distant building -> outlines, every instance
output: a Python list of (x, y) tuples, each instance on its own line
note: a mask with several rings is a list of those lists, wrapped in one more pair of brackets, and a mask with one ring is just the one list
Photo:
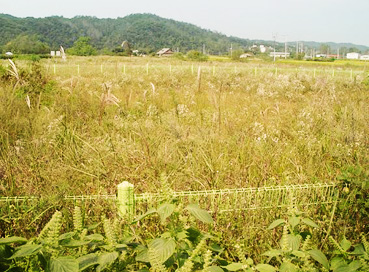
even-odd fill
[(245, 53), (241, 55), (240, 54), (240, 58), (246, 58), (254, 56), (253, 55), (249, 53)]
[(360, 54), (356, 52), (350, 52), (352, 53), (347, 53), (347, 54), (346, 58), (349, 59), (358, 59), (360, 58)]
[(329, 54), (328, 53), (327, 58), (334, 59), (338, 59), (339, 57), (339, 55), (335, 54)]
[(290, 53), (282, 52), (270, 52), (269, 56), (271, 57), (275, 57), (273, 56), (281, 58), (289, 57), (290, 55)]
[(155, 54), (158, 55), (160, 57), (172, 56), (174, 52), (169, 48), (164, 48), (162, 49)]
[(264, 45), (260, 45), (260, 51), (261, 53), (265, 53), (266, 51), (266, 47)]
[(11, 52), (7, 52), (4, 54), (8, 57), (13, 56), (13, 53)]
[(327, 54), (318, 53), (314, 56), (317, 58), (327, 58)]
[(369, 55), (362, 55), (361, 57), (360, 55), (360, 60), (369, 60)]

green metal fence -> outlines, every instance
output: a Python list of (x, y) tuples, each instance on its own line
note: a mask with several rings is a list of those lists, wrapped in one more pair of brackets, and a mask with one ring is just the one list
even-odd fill
[[(309, 206), (316, 205), (330, 204), (337, 201), (338, 191), (335, 184), (331, 183), (320, 183), (316, 184), (287, 185), (279, 186), (273, 186), (250, 188), (225, 189), (217, 190), (166, 192), (174, 201), (185, 204), (195, 203), (215, 214), (221, 213), (251, 210), (272, 209), (278, 209), (286, 207), (303, 207), (304, 210)], [(117, 191), (117, 195), (99, 195), (77, 196), (63, 196), (64, 201), (87, 201), (100, 200), (114, 202), (119, 215), (132, 217), (145, 212), (149, 209), (158, 205), (163, 201), (164, 193), (151, 193), (135, 194), (133, 185), (126, 181), (118, 185)], [(31, 202), (40, 200), (36, 197), (0, 197), (0, 205), (7, 203)]]

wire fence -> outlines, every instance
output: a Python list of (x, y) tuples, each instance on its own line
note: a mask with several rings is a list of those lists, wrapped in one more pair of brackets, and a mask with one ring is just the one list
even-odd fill
[[(172, 200), (184, 204), (196, 203), (213, 213), (222, 213), (246, 210), (275, 209), (293, 206), (302, 206), (305, 208), (312, 205), (330, 204), (336, 201), (338, 190), (335, 184), (331, 183), (320, 183), (316, 184), (310, 184), (273, 186), (250, 188), (244, 188), (213, 190), (152, 193), (134, 194), (133, 184), (128, 192), (125, 190), (121, 196), (118, 189), (118, 195), (97, 195), (63, 196), (62, 199), (66, 201), (80, 202), (98, 200), (103, 201), (116, 202), (117, 209), (122, 209), (118, 206), (123, 206), (125, 213), (130, 210), (132, 216), (145, 212), (149, 209), (157, 206), (166, 199), (169, 193)], [(0, 197), (0, 203), (7, 204), (13, 203), (41, 201), (42, 198), (31, 196), (18, 196), (12, 197)]]
[[(339, 191), (336, 185), (328, 183), (260, 187), (256, 188), (246, 188), (194, 191), (168, 192), (135, 194), (133, 185), (126, 182), (127, 187), (117, 188), (117, 195), (91, 195), (39, 197), (30, 196), (20, 197), (0, 197), (0, 236), (13, 235), (27, 236), (38, 233), (56, 210), (62, 211), (65, 217), (65, 228), (71, 227), (73, 210), (76, 205), (80, 207), (83, 212), (85, 226), (91, 226), (101, 221), (101, 215), (110, 218), (120, 217), (127, 222), (137, 218), (152, 208), (156, 208), (162, 203), (170, 201), (185, 208), (187, 204), (198, 204), (201, 208), (210, 212), (214, 222), (213, 229), (222, 233), (226, 233), (230, 240), (244, 239), (252, 243), (257, 239), (263, 239), (263, 235), (270, 235), (265, 232), (266, 227), (277, 218), (284, 218), (292, 207), (304, 213), (304, 217), (310, 217), (323, 228), (327, 228), (324, 218), (332, 218), (335, 214), (335, 207), (339, 199)], [(147, 226), (151, 224), (158, 224), (157, 217), (145, 218), (143, 223)], [(205, 229), (210, 226), (203, 226)]]
[(269, 65), (259, 66), (252, 64), (219, 65), (203, 64), (180, 64), (176, 65), (168, 64), (148, 64), (144, 65), (140, 64), (123, 63), (89, 64), (80, 64), (58, 63), (56, 64), (47, 64), (46, 69), (49, 74), (64, 76), (95, 76), (108, 74), (116, 76), (121, 75), (133, 75), (137, 74), (144, 75), (152, 75), (165, 73), (174, 75), (179, 74), (188, 74), (197, 75), (200, 67), (202, 74), (211, 76), (220, 75), (224, 73), (233, 73), (251, 76), (276, 75), (275, 76), (294, 73), (312, 77), (314, 78), (319, 77), (343, 78), (353, 79), (360, 75), (367, 75), (366, 68), (362, 69), (358, 69), (334, 67), (296, 67), (297, 68)]

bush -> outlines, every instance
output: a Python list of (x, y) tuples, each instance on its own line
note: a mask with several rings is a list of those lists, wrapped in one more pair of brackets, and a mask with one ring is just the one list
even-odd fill
[(192, 50), (187, 53), (187, 57), (189, 60), (198, 61), (206, 61), (208, 60), (208, 56), (203, 54), (203, 53), (200, 52), (195, 50)]

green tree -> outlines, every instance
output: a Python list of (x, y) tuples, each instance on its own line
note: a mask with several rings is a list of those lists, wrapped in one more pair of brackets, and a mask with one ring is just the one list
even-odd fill
[(327, 54), (332, 51), (331, 50), (331, 49), (329, 45), (327, 44), (321, 44), (320, 47), (320, 53), (323, 54)]
[(350, 51), (348, 52), (353, 52), (360, 53), (360, 50), (358, 48), (354, 47), (350, 47), (348, 50)]
[(19, 35), (14, 39), (7, 43), (5, 47), (5, 51), (10, 51), (17, 54), (43, 54), (48, 53), (50, 49), (48, 45), (47, 44), (42, 42), (38, 39), (36, 35)]
[(97, 53), (96, 49), (90, 44), (91, 40), (91, 38), (89, 37), (84, 37), (79, 37), (79, 39), (75, 42), (74, 43), (73, 47), (68, 50), (68, 53), (73, 55), (86, 56), (96, 55)]

